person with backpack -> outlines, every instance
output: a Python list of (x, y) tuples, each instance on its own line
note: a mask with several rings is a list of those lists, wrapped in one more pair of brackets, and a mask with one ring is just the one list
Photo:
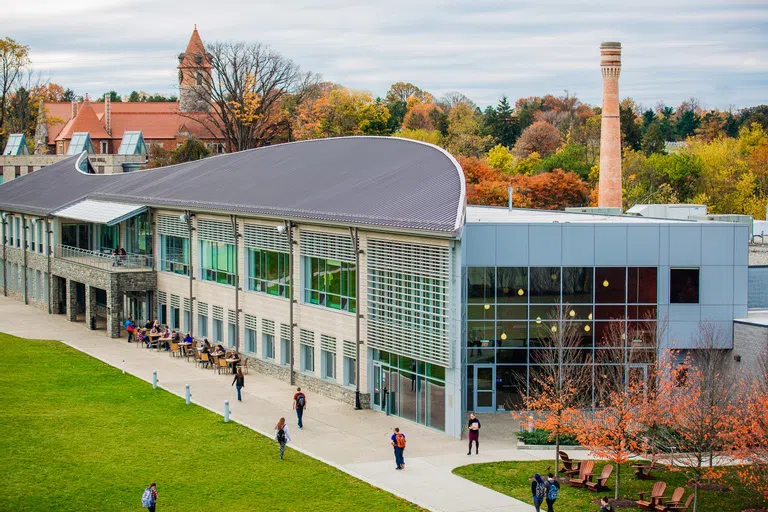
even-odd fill
[(284, 460), (284, 455), (285, 447), (290, 441), (290, 437), (287, 424), (284, 417), (281, 417), (275, 427), (275, 434), (274, 438), (279, 444), (280, 461)]
[(297, 387), (297, 393), (294, 394), (293, 401), (293, 407), (296, 411), (297, 416), (298, 420), (298, 428), (303, 430), (303, 413), (307, 403), (305, 395), (301, 391), (301, 387)]
[(131, 343), (133, 338), (134, 331), (136, 326), (133, 321), (131, 316), (129, 315), (124, 324), (124, 326), (128, 334), (128, 338), (127, 339), (128, 343)]
[(600, 512), (615, 512), (615, 507), (611, 504), (609, 504), (609, 499), (607, 496), (603, 496), (600, 500), (601, 507)]
[(559, 493), (560, 484), (553, 474), (554, 473), (549, 473), (548, 478), (545, 484), (547, 492), (546, 494), (547, 512), (554, 512), (554, 504), (558, 497)]
[(241, 368), (238, 368), (233, 380), (232, 385), (236, 385), (238, 401), (242, 402), (241, 394), (241, 390), (244, 386), (244, 376)]
[(152, 482), (149, 487), (144, 490), (141, 501), (142, 507), (148, 509), (149, 512), (155, 512), (156, 508), (156, 504), (158, 497), (156, 489), (156, 483)]
[(533, 502), (536, 512), (540, 512), (542, 504), (544, 500), (547, 493), (546, 485), (540, 474), (535, 474), (531, 486), (531, 490), (532, 494)]
[(404, 469), (404, 451), (406, 444), (406, 439), (404, 434), (400, 432), (399, 428), (394, 428), (394, 432), (390, 439), (391, 439), (391, 443), (394, 449), (395, 460), (396, 464), (396, 470), (400, 470)]

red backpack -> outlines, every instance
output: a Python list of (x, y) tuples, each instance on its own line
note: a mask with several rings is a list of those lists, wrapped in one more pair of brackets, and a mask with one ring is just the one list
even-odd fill
[(406, 446), (406, 441), (405, 437), (402, 433), (398, 433), (396, 434), (395, 435), (395, 443), (398, 448), (405, 448)]

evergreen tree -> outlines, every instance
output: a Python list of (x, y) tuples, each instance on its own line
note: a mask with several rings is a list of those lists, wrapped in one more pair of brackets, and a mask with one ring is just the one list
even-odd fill
[(622, 138), (622, 147), (634, 150), (638, 150), (641, 148), (642, 138), (641, 128), (637, 121), (638, 117), (633, 108), (629, 107), (620, 107), (620, 123)]
[(675, 127), (675, 133), (678, 138), (682, 140), (690, 136), (694, 135), (695, 131), (699, 126), (701, 121), (700, 117), (697, 115), (693, 109), (686, 110), (680, 115)]
[(642, 131), (644, 135), (645, 134), (650, 125), (655, 121), (655, 112), (651, 109), (649, 109), (644, 112), (642, 117), (643, 123), (643, 127)]
[(643, 136), (642, 143), (642, 151), (648, 156), (655, 153), (665, 153), (665, 139), (659, 122), (654, 120), (648, 127)]

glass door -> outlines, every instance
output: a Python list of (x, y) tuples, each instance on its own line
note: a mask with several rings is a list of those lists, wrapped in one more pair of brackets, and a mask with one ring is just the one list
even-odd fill
[(495, 405), (495, 365), (474, 365), (474, 372), (475, 412), (494, 412), (496, 408)]
[(373, 362), (373, 385), (372, 408), (378, 411), (382, 411), (382, 366), (377, 362)]

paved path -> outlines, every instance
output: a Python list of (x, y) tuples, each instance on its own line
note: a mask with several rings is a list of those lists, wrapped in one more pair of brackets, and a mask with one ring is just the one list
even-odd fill
[[(193, 402), (221, 414), (225, 399), (230, 401), (232, 419), (270, 437), (277, 419), (284, 415), (292, 428), (292, 448), (325, 462), (341, 470), (430, 510), (449, 512), (495, 511), (528, 512), (534, 510), (532, 506), (468, 481), (451, 473), (453, 468), (470, 463), (506, 460), (534, 460), (551, 458), (552, 451), (517, 450), (511, 439), (481, 439), (482, 454), (467, 457), (465, 443), (424, 427), (370, 410), (356, 411), (349, 406), (326, 397), (309, 394), (302, 432), (295, 428), (295, 415), (291, 409), (293, 390), (287, 383), (253, 372), (247, 375), (242, 404), (237, 402), (231, 375), (218, 375), (179, 358), (171, 358), (168, 353), (142, 349), (121, 339), (108, 339), (103, 331), (88, 331), (82, 323), (69, 323), (60, 315), (50, 315), (0, 295), (0, 331), (21, 337), (59, 340), (109, 364), (150, 382), (153, 370), (157, 370), (160, 387), (183, 397), (186, 383), (191, 385)], [(394, 426), (399, 426), (408, 436), (405, 471), (395, 471), (392, 449), (388, 439)]]

